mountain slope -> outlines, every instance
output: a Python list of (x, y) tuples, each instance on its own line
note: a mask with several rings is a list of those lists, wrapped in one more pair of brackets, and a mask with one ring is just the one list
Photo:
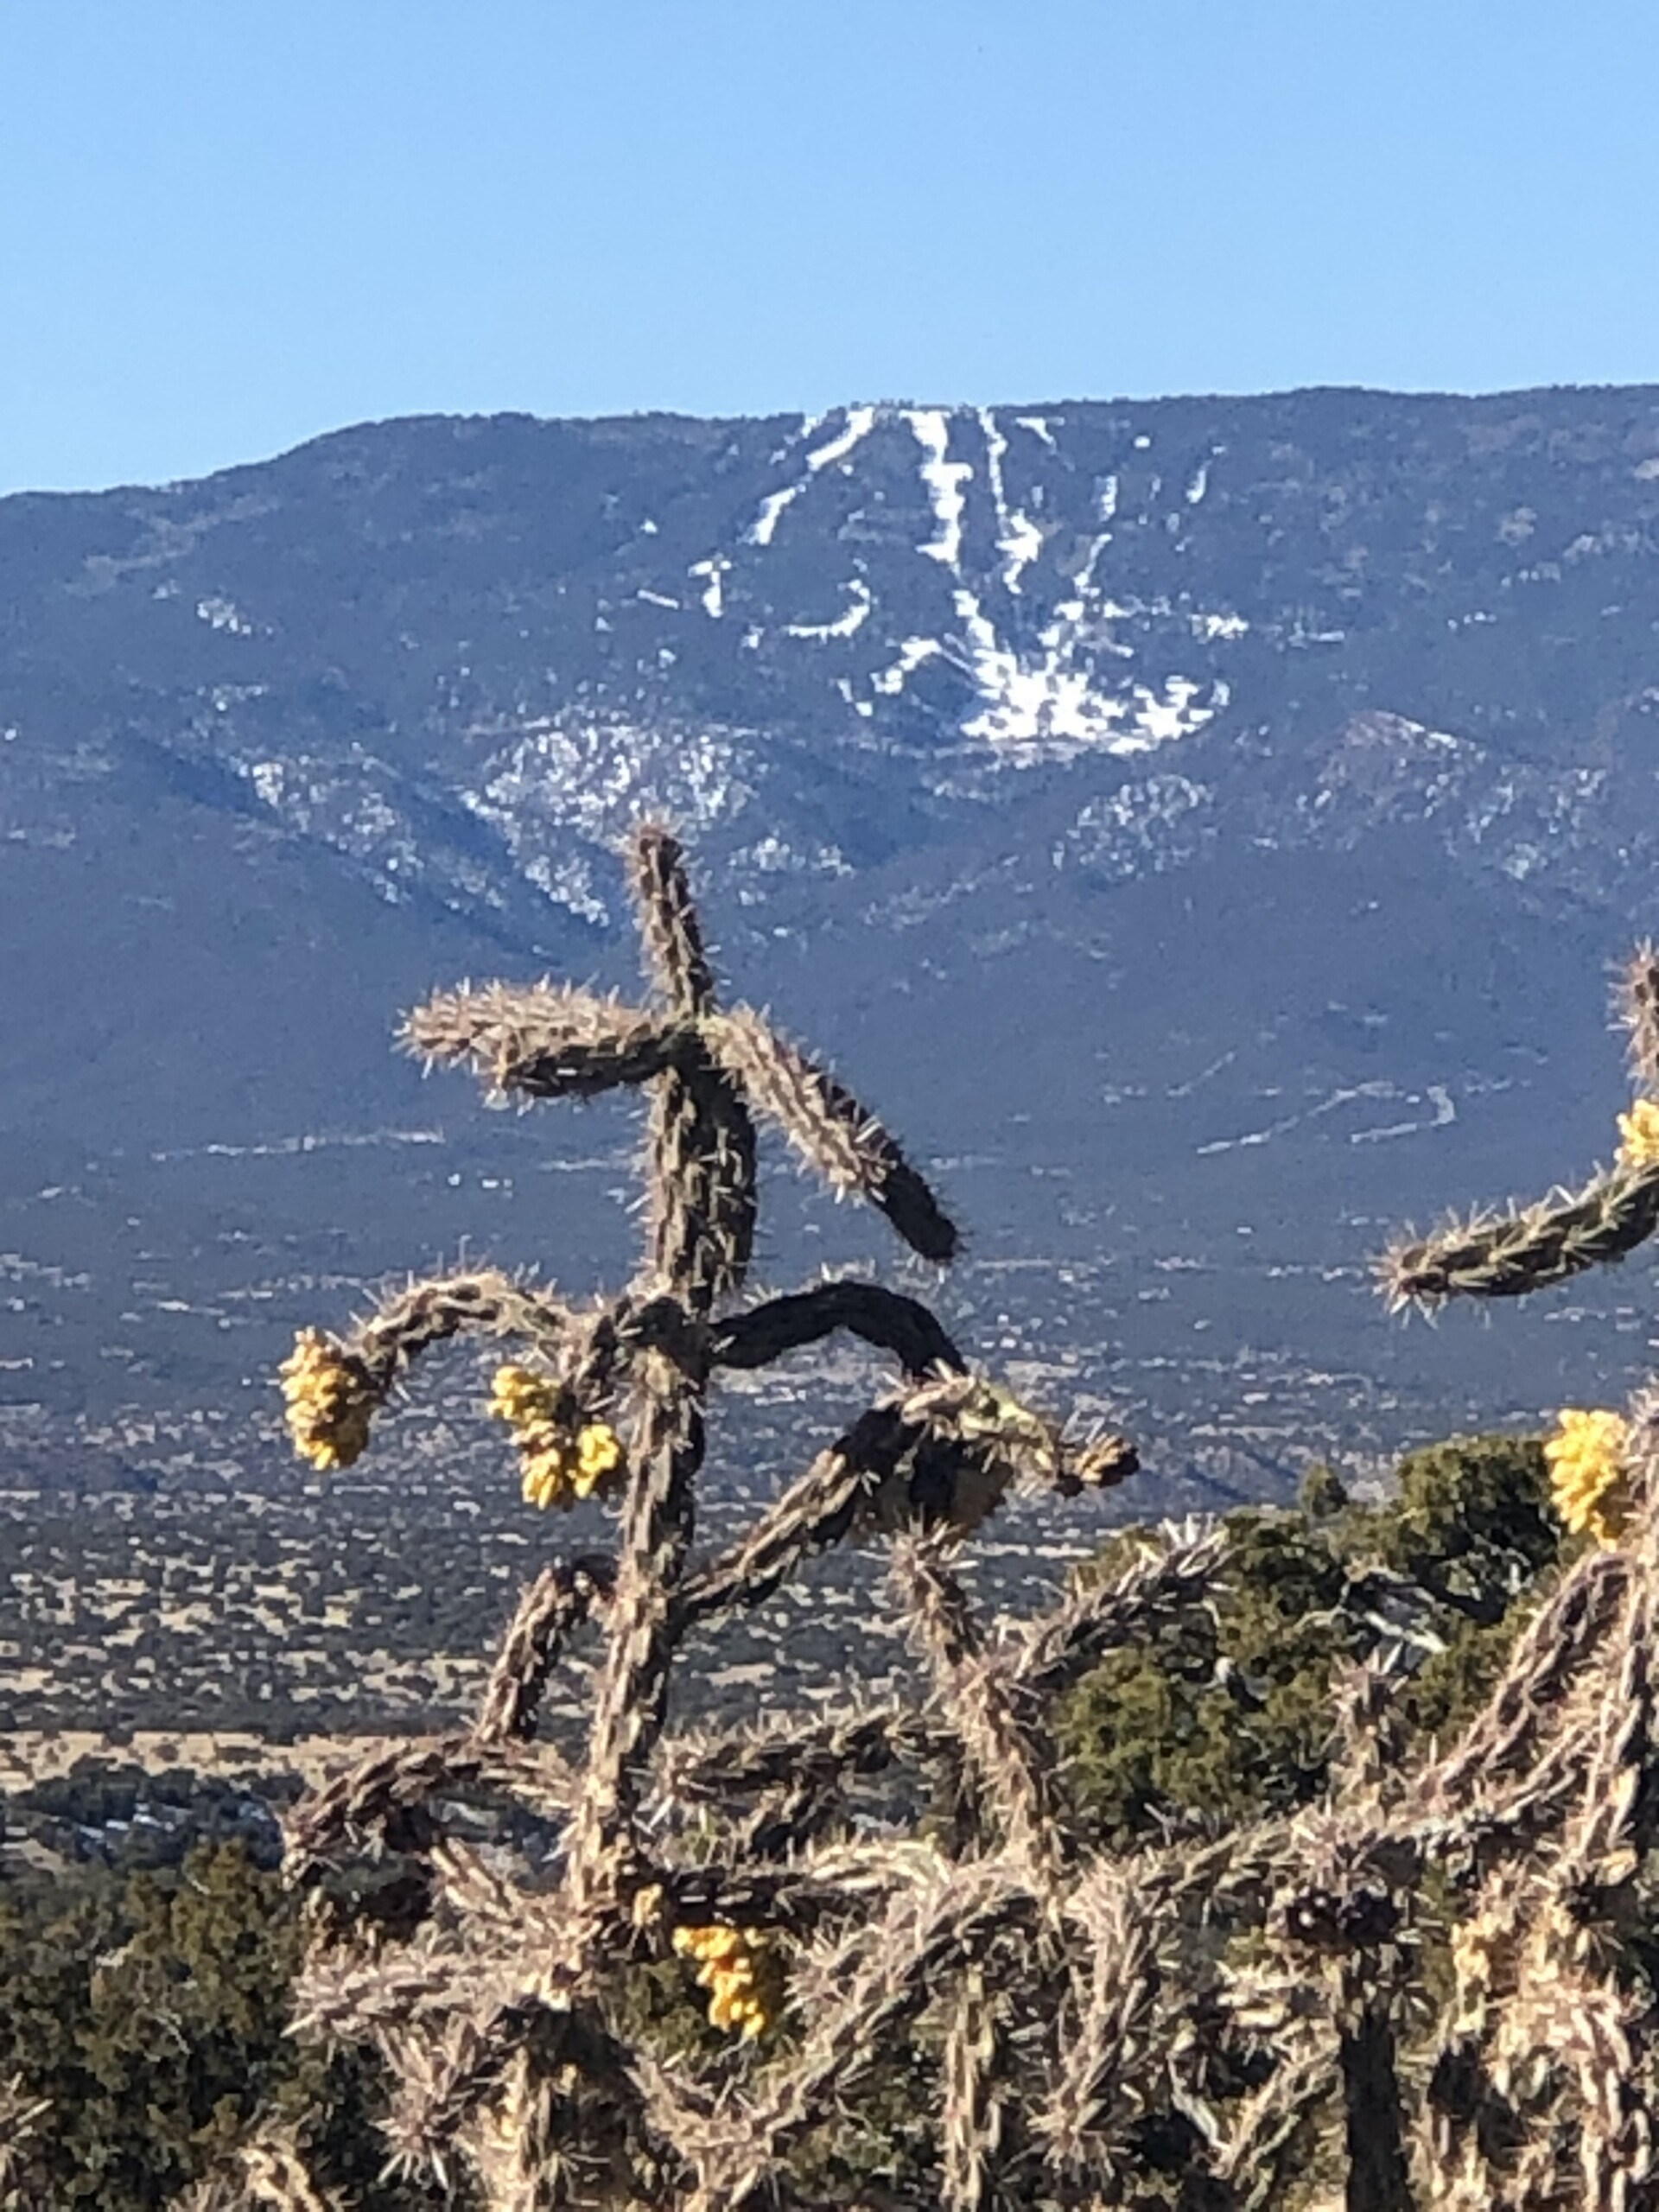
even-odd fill
[[(185, 1395), (241, 1422), (292, 1319), (344, 1309), (346, 1278), (453, 1254), (462, 1236), (575, 1278), (626, 1265), (625, 1114), (502, 1122), (385, 1054), (393, 1013), (435, 980), (488, 971), (632, 976), (615, 841), (645, 811), (689, 830), (732, 985), (826, 1048), (927, 1159), (974, 1231), (971, 1263), (945, 1300), (977, 1349), (1138, 1421), (1166, 1470), (1273, 1482), (1317, 1446), (1380, 1453), (1410, 1434), (1614, 1388), (1643, 1351), (1641, 1268), (1496, 1327), (1399, 1332), (1370, 1300), (1363, 1258), (1398, 1217), (1575, 1173), (1608, 1148), (1620, 1084), (1600, 970), (1655, 908), (1659, 620), (1659, 391), (1420, 398), (1364, 393), (988, 409), (850, 407), (818, 422), (419, 420), (366, 426), (196, 485), (0, 501), (0, 1003), (9, 1046), (0, 1072), (0, 1376), (16, 1434), (74, 1418), (116, 1443)], [(767, 1263), (780, 1283), (824, 1255), (887, 1259), (874, 1225), (808, 1206), (786, 1183)]]

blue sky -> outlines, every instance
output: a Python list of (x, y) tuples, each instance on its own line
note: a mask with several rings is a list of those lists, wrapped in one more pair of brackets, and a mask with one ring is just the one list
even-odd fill
[(0, 491), (174, 479), (259, 457), (347, 422), (405, 412), (520, 409), (541, 414), (816, 410), (853, 398), (1013, 401), (1341, 383), (1425, 389), (1659, 380), (1659, 9), (1649, 0), (0, 0)]

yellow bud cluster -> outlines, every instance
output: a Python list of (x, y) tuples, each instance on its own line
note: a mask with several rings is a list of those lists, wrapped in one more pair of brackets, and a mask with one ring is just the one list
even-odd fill
[(673, 1937), (675, 1950), (698, 1961), (697, 1985), (709, 1993), (709, 2019), (718, 2029), (737, 2031), (745, 2040), (758, 2037), (773, 2023), (782, 2005), (782, 1975), (779, 1962), (766, 1942), (764, 1931), (718, 1925), (676, 1928)]
[(625, 1471), (621, 1446), (613, 1430), (605, 1422), (591, 1422), (572, 1429), (565, 1414), (565, 1396), (561, 1386), (548, 1377), (516, 1365), (505, 1365), (497, 1371), (488, 1411), (511, 1426), (521, 1456), (524, 1500), (537, 1508), (566, 1510), (594, 1494), (606, 1495), (616, 1487)]
[(321, 1471), (332, 1471), (351, 1465), (365, 1448), (377, 1395), (364, 1368), (316, 1329), (300, 1332), (293, 1351), (279, 1368), (287, 1426), (297, 1452)]
[(1634, 1102), (1630, 1110), (1618, 1116), (1620, 1138), (1618, 1156), (1619, 1165), (1627, 1168), (1642, 1169), (1659, 1165), (1659, 1102), (1642, 1096)]
[(1572, 1534), (1589, 1533), (1604, 1546), (1615, 1545), (1627, 1523), (1631, 1503), (1625, 1457), (1629, 1432), (1624, 1418), (1613, 1411), (1566, 1409), (1559, 1414), (1557, 1433), (1545, 1442), (1554, 1507)]

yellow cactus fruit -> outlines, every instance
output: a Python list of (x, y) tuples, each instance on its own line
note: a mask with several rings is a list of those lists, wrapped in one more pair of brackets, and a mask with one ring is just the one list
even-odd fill
[(306, 1329), (298, 1333), (294, 1351), (278, 1370), (285, 1402), (285, 1420), (296, 1452), (318, 1469), (327, 1471), (351, 1465), (365, 1448), (378, 1395), (363, 1365), (317, 1330)]
[(749, 2040), (760, 2036), (774, 2022), (782, 2005), (782, 1968), (763, 1931), (715, 1924), (708, 1926), (676, 1928), (672, 1940), (676, 1951), (697, 1961), (696, 1984), (709, 1993), (709, 2018), (711, 2024)]
[(518, 1430), (552, 1419), (556, 1408), (559, 1388), (550, 1378), (516, 1364), (504, 1364), (496, 1370), (488, 1411)]
[(1559, 1413), (1557, 1433), (1545, 1441), (1554, 1508), (1571, 1534), (1590, 1533), (1604, 1547), (1616, 1544), (1628, 1522), (1632, 1501), (1625, 1457), (1629, 1439), (1628, 1423), (1617, 1412), (1567, 1408)]
[(556, 1381), (522, 1367), (508, 1364), (497, 1370), (487, 1410), (511, 1426), (521, 1456), (522, 1494), (525, 1503), (543, 1510), (550, 1508), (564, 1510), (595, 1494), (607, 1495), (616, 1488), (625, 1470), (621, 1445), (613, 1430), (605, 1422), (591, 1422), (574, 1430), (569, 1426), (569, 1395)]
[(575, 1478), (577, 1495), (585, 1498), (620, 1469), (623, 1457), (620, 1440), (607, 1423), (590, 1423), (581, 1429), (576, 1439), (577, 1472)]
[(1630, 1110), (1618, 1116), (1620, 1139), (1618, 1155), (1619, 1166), (1637, 1170), (1659, 1166), (1659, 1102), (1642, 1096), (1634, 1102)]

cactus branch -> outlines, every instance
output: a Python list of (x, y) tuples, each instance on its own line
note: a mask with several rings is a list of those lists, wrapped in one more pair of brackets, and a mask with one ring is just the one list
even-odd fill
[(575, 1630), (604, 1608), (613, 1591), (613, 1573), (609, 1560), (584, 1556), (545, 1568), (524, 1592), (487, 1682), (474, 1728), (474, 1738), (483, 1745), (532, 1738), (541, 1697), (565, 1643)]
[(1030, 1711), (1030, 1699), (1007, 1674), (988, 1664), (966, 1593), (945, 1561), (938, 1533), (926, 1537), (903, 1536), (893, 1545), (893, 1577), (906, 1602), (914, 1639), (930, 1661), (938, 1697), (965, 1747), (976, 1826), (1004, 1845), (1011, 1861), (1031, 1866), (1035, 1882), (1049, 1884), (1058, 1872), (1059, 1846), (1046, 1775), (1052, 1768), (1052, 1754), (1045, 1760)]
[(617, 1087), (641, 1084), (662, 1074), (686, 1046), (684, 1033), (677, 1026), (574, 987), (545, 982), (527, 987), (499, 983), (437, 993), (406, 1016), (399, 1036), (406, 1049), (429, 1067), (470, 1064), (492, 1093), (542, 1099), (589, 1097)]
[(921, 1176), (910, 1166), (895, 1141), (839, 1082), (776, 1035), (761, 1016), (747, 1007), (708, 1020), (701, 1028), (708, 1050), (760, 1116), (776, 1125), (805, 1163), (839, 1194), (862, 1196), (884, 1213), (900, 1237), (922, 1256), (943, 1264), (956, 1256), (959, 1237)]
[(677, 1016), (693, 1020), (712, 1011), (715, 1004), (715, 980), (704, 950), (701, 926), (690, 892), (680, 842), (664, 829), (652, 824), (639, 830), (632, 847), (633, 889), (650, 975), (661, 987)]
[(1007, 1646), (1002, 1662), (1028, 1689), (1054, 1695), (1080, 1679), (1108, 1652), (1140, 1641), (1150, 1641), (1160, 1629), (1207, 1606), (1230, 1541), (1224, 1527), (1194, 1520), (1166, 1525), (1156, 1542), (1115, 1577), (1077, 1582), (1055, 1609), (1034, 1620)]
[(753, 1128), (741, 1099), (698, 1049), (665, 1074), (654, 1090), (649, 1135), (649, 1202), (654, 1287), (677, 1296), (693, 1316), (707, 1316), (720, 1296), (741, 1286), (752, 1254), (756, 1213), (756, 1151)]
[(825, 1283), (809, 1291), (773, 1298), (721, 1322), (715, 1331), (710, 1355), (715, 1365), (742, 1369), (760, 1367), (842, 1330), (897, 1357), (906, 1375), (919, 1382), (934, 1371), (963, 1372), (966, 1365), (956, 1346), (930, 1310), (918, 1300), (871, 1283), (847, 1281)]
[(1378, 1264), (1379, 1281), (1391, 1308), (1415, 1305), (1428, 1311), (1457, 1296), (1498, 1299), (1522, 1295), (1568, 1281), (1594, 1266), (1622, 1259), (1652, 1235), (1659, 1224), (1659, 1166), (1619, 1167), (1592, 1180), (1580, 1190), (1510, 1214), (1479, 1214), (1423, 1239), (1406, 1238), (1389, 1249)]
[(1635, 946), (1621, 974), (1615, 1002), (1618, 1017), (1628, 1037), (1630, 1071), (1640, 1092), (1650, 1097), (1659, 1096), (1659, 945), (1646, 938)]

